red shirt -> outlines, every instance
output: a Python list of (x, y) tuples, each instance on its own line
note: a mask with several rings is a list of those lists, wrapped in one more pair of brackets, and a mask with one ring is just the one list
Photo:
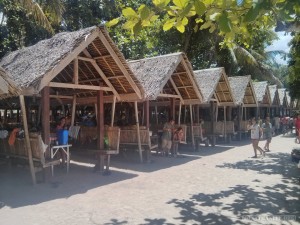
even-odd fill
[(300, 129), (300, 119), (298, 117), (295, 122), (295, 125), (296, 129)]

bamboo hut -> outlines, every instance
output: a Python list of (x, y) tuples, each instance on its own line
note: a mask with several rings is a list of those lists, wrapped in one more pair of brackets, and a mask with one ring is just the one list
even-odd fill
[(74, 125), (76, 105), (81, 104), (95, 104), (95, 108), (97, 113), (97, 126), (96, 130), (97, 142), (97, 149), (104, 149), (104, 102), (128, 101), (142, 98), (143, 94), (142, 88), (130, 69), (124, 57), (113, 42), (104, 26), (95, 26), (72, 32), (64, 32), (57, 34), (49, 39), (41, 41), (34, 45), (11, 53), (1, 59), (0, 64), (10, 76), (11, 79), (20, 90), (20, 96), (33, 96), (40, 99), (40, 109), (42, 117), (42, 127), (43, 141), (48, 145), (50, 141), (50, 103), (55, 101), (72, 103), (72, 116), (71, 125)]
[(286, 110), (287, 108), (287, 104), (286, 89), (284, 88), (279, 88), (277, 89), (278, 93), (279, 101), (279, 105), (280, 107), (279, 112), (281, 116), (286, 116), (287, 114)]
[(277, 85), (269, 85), (268, 87), (270, 94), (271, 104), (271, 108), (270, 113), (271, 117), (279, 116), (279, 97), (277, 89)]
[(269, 89), (267, 81), (262, 81), (260, 82), (253, 82), (253, 85), (256, 97), (258, 103), (257, 114), (260, 118), (264, 118), (268, 115), (270, 115), (271, 98)]
[(257, 105), (257, 100), (255, 94), (253, 85), (251, 80), (251, 76), (247, 74), (247, 76), (228, 77), (230, 86), (233, 94), (233, 97), (235, 101), (235, 105), (237, 105), (238, 109), (237, 117), (238, 121), (238, 132), (241, 139), (241, 135), (247, 133), (247, 120), (250, 116), (253, 116), (254, 116), (256, 112), (252, 113), (252, 115), (250, 115), (250, 113), (248, 109), (251, 107), (256, 109)]
[(286, 91), (286, 96), (287, 104), (286, 115), (291, 116), (291, 109), (293, 108), (292, 104), (293, 104), (291, 100), (291, 98), (289, 94), (289, 91)]
[[(234, 124), (232, 120), (227, 122), (227, 117), (231, 120), (231, 108), (234, 104), (234, 102), (229, 83), (228, 79), (225, 72), (225, 70), (222, 66), (222, 68), (214, 68), (194, 71), (195, 77), (200, 90), (203, 96), (203, 102), (199, 106), (202, 108), (206, 107), (210, 107), (211, 122), (204, 122), (204, 126), (206, 133), (213, 136), (212, 141), (212, 145), (215, 145), (215, 140), (214, 135), (220, 135), (226, 138), (229, 134), (229, 138), (234, 132)], [(218, 114), (217, 107), (221, 107), (224, 113), (222, 121), (217, 121)], [(198, 124), (193, 130), (198, 130), (202, 128)], [(199, 117), (199, 108), (197, 108), (197, 117)], [(229, 112), (227, 116), (226, 116), (226, 112)], [(225, 108), (228, 107), (228, 110)]]
[[(149, 102), (150, 106), (154, 107), (156, 116), (157, 116), (157, 106), (170, 106), (169, 118), (175, 118), (176, 114), (178, 119), (178, 124), (180, 124), (181, 112), (181, 105), (190, 106), (190, 112), (192, 112), (192, 105), (202, 102), (202, 97), (195, 80), (193, 73), (192, 67), (185, 54), (183, 53), (176, 53), (154, 57), (131, 61), (129, 63), (130, 67), (134, 73), (139, 82), (142, 86), (144, 91), (144, 96), (143, 101)], [(179, 106), (178, 115), (175, 111), (175, 106), (178, 101)], [(159, 130), (159, 128), (152, 126), (152, 130)], [(190, 113), (191, 122), (192, 120), (192, 113)], [(155, 120), (158, 126), (158, 119)], [(149, 121), (148, 117), (145, 121)], [(194, 145), (194, 141), (192, 138), (192, 142)]]

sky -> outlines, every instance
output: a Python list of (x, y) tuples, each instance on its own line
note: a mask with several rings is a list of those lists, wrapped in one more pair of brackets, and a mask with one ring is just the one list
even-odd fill
[[(279, 40), (274, 41), (272, 45), (268, 46), (266, 49), (268, 51), (282, 50), (287, 53), (288, 53), (290, 48), (289, 48), (288, 44), (292, 38), (289, 33), (287, 34), (284, 33), (286, 32), (277, 32), (277, 34), (279, 38)], [(285, 61), (279, 56), (277, 56), (276, 59), (277, 62), (283, 64), (287, 64), (287, 61)]]

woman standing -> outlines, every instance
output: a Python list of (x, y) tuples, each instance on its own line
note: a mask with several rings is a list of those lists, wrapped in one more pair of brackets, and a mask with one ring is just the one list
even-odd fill
[(271, 151), (269, 149), (270, 142), (271, 144), (272, 136), (272, 124), (270, 122), (270, 117), (266, 117), (266, 119), (265, 123), (263, 123), (262, 127), (264, 135), (265, 139), (266, 137), (266, 142), (264, 148), (265, 151), (267, 152)]
[(265, 154), (265, 153), (258, 145), (261, 133), (262, 133), (262, 131), (255, 118), (252, 118), (252, 119), (248, 125), (247, 128), (249, 130), (251, 130), (251, 137), (252, 145), (254, 150), (254, 154), (253, 158), (257, 158), (257, 149), (260, 153), (260, 154), (264, 156)]

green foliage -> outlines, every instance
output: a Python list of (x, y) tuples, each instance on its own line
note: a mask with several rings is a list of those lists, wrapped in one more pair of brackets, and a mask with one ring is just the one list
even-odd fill
[(291, 45), (290, 54), (289, 68), (290, 74), (288, 83), (290, 88), (290, 93), (292, 98), (300, 98), (300, 51), (300, 33), (293, 33), (294, 36), (290, 44)]

